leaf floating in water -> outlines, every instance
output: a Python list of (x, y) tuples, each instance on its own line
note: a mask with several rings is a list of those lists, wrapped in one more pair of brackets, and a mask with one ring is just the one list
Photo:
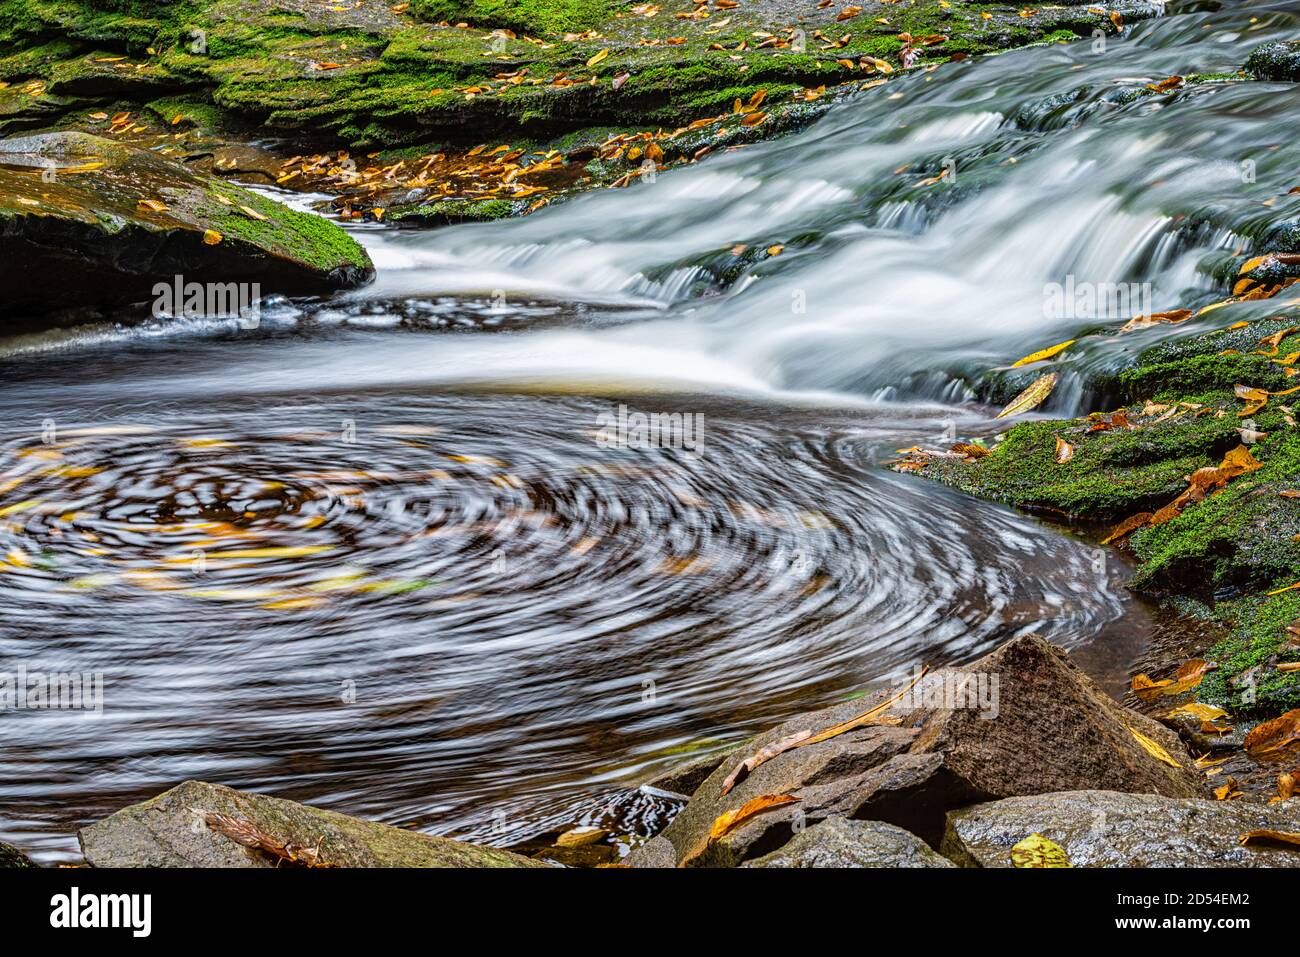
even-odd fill
[(1169, 712), (1170, 717), (1185, 715), (1193, 717), (1203, 721), (1213, 721), (1223, 717), (1227, 717), (1228, 712), (1215, 706), (1199, 702), (1195, 702), (1176, 707)]
[[(334, 550), (334, 545), (318, 545), (316, 546), (293, 546), (244, 549), (207, 553), (204, 558), (213, 560), (220, 559), (236, 560), (240, 559), (295, 558), (305, 557)], [(191, 561), (191, 556), (171, 556), (165, 560), (172, 563)]]
[(1169, 678), (1156, 682), (1147, 675), (1143, 673), (1134, 676), (1131, 681), (1130, 688), (1139, 699), (1145, 701), (1155, 700), (1160, 694), (1163, 688), (1173, 683)]
[(1139, 330), (1159, 324), (1179, 324), (1186, 321), (1192, 317), (1191, 310), (1182, 309), (1136, 316), (1127, 322), (1119, 331), (1123, 333)]
[(1033, 833), (1012, 847), (1010, 851), (1010, 859), (1016, 868), (1068, 868), (1072, 866), (1065, 851), (1062, 847), (1038, 833)]
[(1035, 352), (1018, 360), (1012, 364), (1013, 368), (1030, 364), (1050, 358), (1058, 354), (1076, 342), (1078, 340), (1072, 339)]
[(785, 247), (781, 243), (767, 247), (767, 252), (768, 256), (775, 257), (781, 255)]
[(476, 455), (467, 455), (453, 454), (446, 457), (449, 459), (460, 463), (471, 464), (478, 464), (501, 468), (505, 467), (506, 463), (491, 457)]
[(1037, 407), (1050, 395), (1058, 380), (1058, 374), (1054, 372), (1045, 374), (1036, 380), (1012, 400), (996, 417), (999, 418), (1021, 414)]
[(1151, 701), (1162, 695), (1167, 696), (1178, 695), (1197, 688), (1208, 673), (1218, 668), (1217, 664), (1198, 658), (1183, 663), (1177, 670), (1173, 679), (1165, 679), (1158, 682), (1152, 680), (1145, 674), (1139, 674), (1132, 679), (1131, 688), (1138, 697), (1145, 701)]
[(1179, 75), (1174, 75), (1156, 83), (1148, 84), (1146, 88), (1151, 91), (1160, 93), (1167, 92), (1178, 88), (1182, 86), (1184, 82), (1184, 77)]
[(42, 505), (44, 500), (40, 499), (28, 499), (9, 506), (0, 507), (0, 517), (6, 516), (30, 509)]
[(265, 603), (259, 607), (269, 610), (302, 610), (317, 607), (325, 603), (325, 599), (320, 596), (299, 596)]
[(1300, 708), (1286, 712), (1280, 716), (1260, 724), (1250, 731), (1244, 740), (1243, 747), (1249, 757), (1259, 763), (1274, 763), (1288, 761), (1300, 753)]

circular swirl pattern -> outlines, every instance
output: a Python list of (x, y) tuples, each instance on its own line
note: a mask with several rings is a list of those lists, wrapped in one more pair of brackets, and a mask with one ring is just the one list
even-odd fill
[(1121, 615), (1119, 591), (1086, 549), (1009, 512), (873, 467), (873, 447), (897, 441), (868, 417), (706, 407), (702, 448), (606, 448), (595, 440), (608, 404), (584, 398), (382, 395), (198, 405), (62, 427), (43, 437), (11, 435), (0, 450), (0, 661), (104, 675), (104, 715), (62, 722), (58, 746), (50, 744), (48, 713), (19, 715), (0, 764), (0, 802), (42, 820), (73, 807), (92, 817), (191, 777), (283, 794), (395, 822), (475, 833), (502, 807), (514, 816), (585, 789), (595, 791), (696, 738), (733, 737), (925, 661), (973, 657), (1014, 634), (1034, 628), (1069, 646)]

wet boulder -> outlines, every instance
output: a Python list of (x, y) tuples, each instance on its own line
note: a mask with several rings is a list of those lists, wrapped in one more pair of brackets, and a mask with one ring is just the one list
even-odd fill
[[(797, 716), (730, 755), (702, 784), (662, 835), (673, 845), (677, 862), (700, 866), (734, 866), (779, 849), (804, 828), (833, 817), (876, 820), (897, 825), (936, 846), (944, 833), (946, 812), (957, 807), (1011, 796), (1070, 790), (1098, 789), (1188, 797), (1205, 793), (1191, 759), (1174, 732), (1114, 701), (1097, 687), (1055, 646), (1031, 635), (1011, 641), (965, 668), (938, 671), (882, 713), (889, 723), (867, 723), (813, 744), (784, 749), (775, 746), (805, 732), (821, 733), (892, 697), (889, 692)], [(773, 795), (798, 798), (751, 815), (718, 835), (710, 835), (716, 819), (758, 798)], [(724, 783), (746, 758), (768, 748), (781, 752), (750, 770), (724, 795)]]
[(685, 760), (656, 773), (640, 782), (640, 787), (660, 791), (664, 791), (688, 797), (694, 793), (699, 787), (719, 766), (730, 755), (746, 746), (742, 744), (728, 746), (701, 756)]
[(247, 868), (289, 866), (362, 867), (544, 867), (548, 865), (508, 852), (368, 821), (278, 798), (239, 791), (218, 785), (189, 781), (145, 802), (121, 810), (78, 832), (86, 862), (95, 867), (221, 867)]
[(1062, 846), (1072, 867), (1295, 867), (1300, 865), (1300, 847), (1240, 845), (1240, 836), (1256, 829), (1300, 831), (1300, 803), (1293, 801), (1278, 806), (1093, 790), (1009, 798), (950, 812), (940, 851), (962, 866), (1011, 867), (1010, 849), (1035, 832)]
[(677, 857), (675, 849), (672, 843), (662, 835), (658, 835), (633, 850), (627, 857), (624, 863), (633, 868), (675, 868), (677, 864)]
[(19, 868), (26, 869), (35, 867), (32, 861), (16, 848), (4, 842), (0, 842), (0, 869), (14, 869)]
[(784, 847), (741, 865), (748, 868), (954, 868), (953, 863), (930, 848), (924, 841), (903, 829), (877, 821), (853, 820), (842, 818), (829, 818), (798, 833)]
[(1268, 43), (1254, 49), (1243, 67), (1244, 71), (1260, 79), (1279, 81), (1300, 81), (1300, 40), (1291, 40)]
[(230, 183), (204, 176), (155, 153), (87, 134), (64, 132), (0, 139), (0, 239), (5, 251), (0, 270), (5, 295), (0, 301), (0, 315), (10, 327), (50, 325), (52, 312), (75, 307), (106, 309), (157, 299), (156, 285), (182, 277), (185, 284), (257, 284), (257, 294), (316, 295), (361, 285), (373, 278), (374, 269), (365, 251), (338, 226), (320, 217), (298, 211)]

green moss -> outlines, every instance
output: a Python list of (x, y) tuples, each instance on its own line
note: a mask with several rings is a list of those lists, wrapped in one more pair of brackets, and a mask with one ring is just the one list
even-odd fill
[(1173, 520), (1136, 534), (1132, 548), (1143, 563), (1132, 584), (1142, 590), (1229, 593), (1244, 590), (1262, 591), (1274, 587), (1279, 580), (1300, 580), (1300, 544), (1292, 539), (1300, 533), (1300, 508), (1294, 500), (1281, 497), (1279, 492), (1300, 487), (1300, 433), (1286, 425), (1279, 413), (1265, 410), (1253, 417), (1257, 426), (1270, 434), (1250, 449), (1264, 467), (1233, 480), (1226, 487)]
[(486, 222), (508, 217), (514, 212), (516, 203), (503, 199), (483, 200), (442, 200), (400, 210), (389, 217), (391, 222), (410, 225), (442, 225), (461, 222)]
[(156, 117), (163, 123), (169, 126), (180, 117), (174, 125), (178, 129), (194, 128), (206, 133), (214, 133), (230, 126), (230, 119), (218, 108), (211, 103), (195, 100), (172, 98), (162, 98), (145, 104), (145, 109)]
[[(128, 75), (141, 92), (118, 91), (140, 100), (195, 97), (242, 116), (244, 121), (346, 141), (353, 148), (398, 147), (437, 140), (450, 144), (523, 135), (539, 142), (590, 126), (636, 127), (682, 126), (702, 116), (726, 114), (734, 99), (767, 88), (769, 112), (783, 113), (787, 94), (801, 86), (834, 85), (870, 75), (835, 62), (865, 56), (897, 60), (900, 33), (947, 36), (947, 41), (923, 48), (921, 63), (940, 61), (957, 52), (984, 53), (1086, 32), (1106, 18), (1079, 8), (1045, 8), (1024, 19), (1011, 4), (954, 5), (922, 0), (881, 10), (887, 23), (865, 15), (856, 21), (844, 48), (826, 49), (810, 38), (808, 50), (752, 48), (756, 30), (783, 31), (789, 24), (785, 12), (742, 8), (712, 20), (678, 21), (671, 6), (654, 19), (631, 15), (629, 3), (610, 0), (416, 0), (421, 22), (382, 5), (306, 5), (275, 0), (191, 0), (177, 4), (144, 0), (8, 0), (0, 6), (0, 36), (15, 39), (11, 70), (60, 71), (54, 82), (81, 96), (93, 96), (95, 83), (126, 84)], [(140, 70), (86, 69), (85, 56), (98, 48), (137, 57)], [(28, 117), (8, 120), (16, 126), (38, 126), (60, 112), (59, 103), (26, 103)], [(807, 36), (821, 28), (839, 30), (834, 9), (808, 12), (799, 23)], [(464, 88), (491, 85), (498, 72), (526, 71), (527, 81), (466, 97)], [(770, 123), (750, 137), (776, 135), (792, 126)], [(486, 35), (491, 27), (507, 27), (521, 35), (513, 39)], [(562, 33), (596, 29), (597, 38), (564, 40)], [(467, 29), (434, 26), (429, 20), (475, 24)], [(568, 87), (549, 82), (562, 73), (577, 81)], [(608, 58), (589, 69), (584, 64), (603, 49)], [(611, 78), (624, 72), (629, 76), (616, 92)], [(37, 49), (55, 42), (71, 45), (55, 51)], [(340, 66), (323, 71), (314, 65), (327, 61)], [(526, 42), (542, 34), (546, 43)]]
[(611, 16), (614, 5), (604, 0), (414, 0), (412, 8), (419, 17), (432, 22), (465, 22), (476, 26), (501, 27), (528, 34), (584, 30), (599, 25)]
[(1123, 373), (1117, 378), (1126, 395), (1136, 396), (1185, 398), (1189, 395), (1218, 390), (1231, 390), (1234, 385), (1243, 383), (1274, 390), (1285, 387), (1286, 377), (1279, 366), (1270, 362), (1267, 357), (1240, 354), (1227, 356), (1209, 355), (1188, 357), (1166, 362), (1147, 363)]
[(1300, 618), (1300, 592), (1288, 592), (1269, 598), (1240, 600), (1220, 605), (1215, 616), (1232, 628), (1231, 634), (1208, 651), (1208, 658), (1220, 666), (1208, 675), (1198, 690), (1197, 699), (1225, 708), (1242, 717), (1267, 717), (1300, 707), (1300, 674), (1277, 671), (1276, 663), (1300, 661), (1300, 648), (1290, 643), (1291, 634), (1285, 629)]
[[(1112, 521), (1161, 506), (1185, 488), (1184, 476), (1195, 469), (1217, 463), (1224, 451), (1238, 443), (1235, 419), (1204, 416), (1195, 419), (1190, 411), (1177, 418), (1135, 431), (1112, 430), (1089, 433), (1090, 420), (1038, 421), (1015, 425), (987, 456), (972, 463), (939, 459), (925, 473), (974, 494), (1033, 510), (1045, 510), (1083, 521)], [(1074, 446), (1073, 458), (1063, 464), (1056, 461), (1058, 437)]]
[[(1289, 328), (1285, 319), (1270, 319), (1244, 327), (1169, 339), (1141, 354), (1135, 367), (1117, 377), (1134, 403), (1126, 411), (1136, 430), (1089, 432), (1090, 419), (1027, 422), (1012, 427), (990, 455), (973, 461), (934, 458), (922, 473), (972, 493), (1027, 508), (1046, 509), (1077, 519), (1112, 522), (1168, 505), (1188, 487), (1187, 476), (1199, 468), (1220, 465), (1225, 453), (1243, 444), (1242, 427), (1266, 434), (1248, 447), (1261, 468), (1236, 477), (1172, 519), (1133, 533), (1126, 543), (1140, 563), (1129, 587), (1144, 594), (1176, 600), (1186, 609), (1189, 599), (1228, 628), (1228, 637), (1207, 654), (1221, 666), (1202, 686), (1200, 698), (1247, 716), (1267, 716), (1300, 705), (1300, 675), (1277, 672), (1275, 662), (1300, 659), (1300, 649), (1288, 646), (1285, 626), (1300, 617), (1300, 591), (1266, 594), (1300, 581), (1300, 499), (1282, 497), (1282, 492), (1300, 491), (1300, 428), (1290, 403), (1300, 396), (1276, 396), (1246, 420), (1239, 416), (1245, 404), (1231, 392), (1237, 383), (1282, 392), (1295, 386), (1272, 357), (1247, 354), (1260, 349), (1260, 338)], [(1300, 333), (1283, 336), (1277, 355), (1300, 352)], [(1063, 464), (1056, 461), (1058, 437), (1072, 445), (1073, 457)], [(1148, 399), (1168, 408), (1143, 413)], [(1166, 410), (1183, 410), (1160, 421)]]
[[(362, 247), (338, 225), (319, 216), (291, 209), (258, 194), (229, 183), (213, 185), (213, 192), (226, 197), (233, 205), (227, 206), (214, 199), (203, 201), (198, 210), (226, 237), (248, 241), (262, 247), (278, 251), (325, 272), (341, 268), (369, 266), (370, 260)], [(242, 204), (259, 213), (266, 219), (258, 220), (238, 210)]]

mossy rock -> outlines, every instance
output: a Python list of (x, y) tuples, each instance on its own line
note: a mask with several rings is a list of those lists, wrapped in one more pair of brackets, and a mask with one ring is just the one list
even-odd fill
[(317, 216), (292, 210), (258, 194), (196, 173), (154, 153), (82, 133), (52, 133), (0, 141), (0, 231), (6, 254), (0, 268), (0, 279), (7, 289), (0, 313), (9, 318), (33, 318), (67, 306), (109, 308), (154, 299), (154, 285), (182, 276), (187, 283), (257, 283), (261, 294), (318, 295), (363, 284), (373, 278), (374, 269), (365, 251), (338, 226)]
[(515, 212), (516, 203), (505, 199), (473, 200), (450, 199), (405, 206), (399, 205), (390, 209), (386, 219), (397, 225), (419, 227), (438, 226), (469, 222), (488, 222), (509, 217)]
[(0, 842), (0, 869), (30, 869), (36, 866), (30, 859), (16, 848), (4, 842)]
[(1300, 40), (1291, 40), (1268, 43), (1256, 48), (1250, 55), (1242, 69), (1260, 79), (1279, 81), (1300, 81)]

